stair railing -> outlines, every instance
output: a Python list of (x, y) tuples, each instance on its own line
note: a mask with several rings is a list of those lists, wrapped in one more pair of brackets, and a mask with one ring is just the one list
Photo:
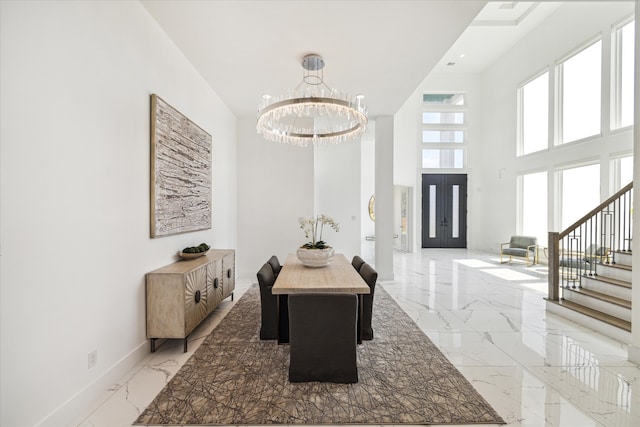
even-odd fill
[(616, 253), (625, 252), (630, 253), (632, 240), (633, 186), (631, 182), (586, 215), (562, 232), (548, 232), (549, 276), (548, 281), (548, 300), (557, 301), (563, 297), (564, 289), (573, 288), (581, 288), (582, 277), (598, 275), (596, 269), (598, 264), (615, 264), (616, 258)]

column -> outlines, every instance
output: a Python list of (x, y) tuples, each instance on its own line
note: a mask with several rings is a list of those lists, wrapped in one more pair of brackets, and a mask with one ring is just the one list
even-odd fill
[[(640, 32), (637, 25), (640, 21), (640, 0), (636, 0), (635, 5), (635, 77), (634, 103), (635, 107), (634, 118), (633, 144), (634, 150), (634, 188), (636, 183), (640, 183)], [(628, 359), (635, 363), (640, 363), (640, 304), (634, 303), (632, 306), (632, 342), (628, 349)], [(638, 248), (638, 243), (640, 238), (635, 238), (632, 243), (633, 254), (632, 257), (632, 263), (634, 267), (632, 275), (632, 301), (636, 302), (640, 301), (640, 248)], [(633, 236), (640, 236), (640, 220), (637, 215), (640, 213), (640, 198), (634, 194)], [(633, 193), (637, 193), (639, 189), (635, 188)]]
[(376, 240), (375, 251), (375, 264), (379, 280), (393, 280), (393, 158), (393, 116), (376, 117), (375, 148), (375, 236)]

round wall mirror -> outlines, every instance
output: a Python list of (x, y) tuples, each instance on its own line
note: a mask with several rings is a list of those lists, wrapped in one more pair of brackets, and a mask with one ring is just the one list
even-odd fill
[(375, 194), (373, 194), (370, 199), (369, 201), (368, 208), (369, 216), (372, 221), (375, 221)]

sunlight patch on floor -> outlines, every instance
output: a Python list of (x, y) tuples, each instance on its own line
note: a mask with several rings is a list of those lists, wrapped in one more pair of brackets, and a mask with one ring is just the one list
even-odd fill
[(487, 262), (476, 259), (459, 259), (453, 261), (471, 268), (481, 268), (494, 267), (496, 266), (492, 264)]
[(536, 282), (532, 283), (525, 283), (521, 285), (524, 287), (538, 292), (545, 293), (548, 291), (548, 283), (546, 282)]
[(494, 269), (485, 269), (481, 270), (482, 272), (501, 278), (501, 279), (510, 281), (535, 280), (536, 278), (532, 276), (519, 272), (509, 269), (499, 268)]

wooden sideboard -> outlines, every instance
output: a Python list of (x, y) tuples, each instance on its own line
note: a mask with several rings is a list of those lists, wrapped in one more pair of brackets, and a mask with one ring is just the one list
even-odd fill
[(235, 250), (210, 249), (205, 256), (188, 260), (182, 260), (150, 272), (146, 274), (146, 335), (151, 341), (151, 352), (155, 352), (155, 343), (157, 338), (184, 339), (184, 352), (187, 352), (187, 337), (213, 310), (223, 300), (229, 296), (233, 299), (233, 292), (235, 288)]

